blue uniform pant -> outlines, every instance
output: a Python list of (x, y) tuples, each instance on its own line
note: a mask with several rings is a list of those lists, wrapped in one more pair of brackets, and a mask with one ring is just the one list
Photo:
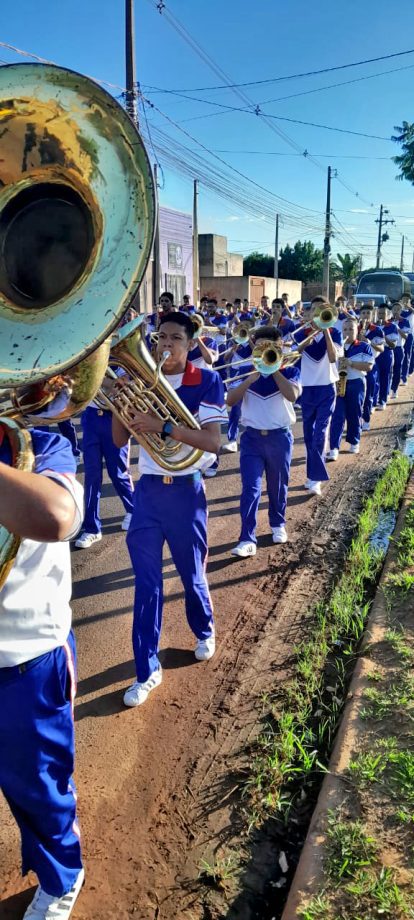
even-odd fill
[(349, 444), (354, 445), (358, 444), (360, 440), (362, 415), (365, 395), (365, 380), (357, 379), (355, 380), (348, 380), (344, 397), (338, 396), (336, 402), (335, 409), (332, 418), (330, 432), (330, 448), (339, 450), (344, 428), (346, 420), (347, 427), (346, 440)]
[(302, 413), (304, 438), (307, 454), (307, 477), (314, 481), (326, 481), (329, 477), (324, 460), (326, 433), (335, 405), (336, 394), (334, 384), (318, 386), (304, 386), (302, 393)]
[(379, 381), (379, 404), (385, 404), (388, 400), (390, 391), (394, 361), (394, 354), (392, 349), (385, 345), (384, 351), (379, 356), (376, 363), (378, 369)]
[(409, 333), (404, 343), (404, 353), (401, 371), (401, 380), (406, 384), (409, 373), (411, 373), (410, 369), (413, 349), (414, 339), (413, 334)]
[(239, 426), (241, 414), (241, 403), (238, 403), (231, 407), (229, 415), (229, 419), (227, 433), (228, 439), (231, 443), (231, 441), (237, 441), (238, 436), (239, 432)]
[(270, 430), (263, 435), (259, 430), (248, 427), (241, 437), (240, 446), (240, 468), (242, 483), (242, 490), (240, 506), (241, 522), (240, 541), (256, 542), (256, 532), (257, 514), (262, 488), (262, 477), (265, 472), (269, 502), (269, 523), (271, 528), (278, 527), (285, 523), (289, 476), (293, 443), (293, 437), (289, 428)]
[(207, 541), (207, 506), (203, 481), (198, 473), (192, 476), (173, 477), (172, 484), (163, 483), (164, 476), (152, 475), (143, 475), (136, 485), (133, 515), (127, 537), (127, 542), (136, 580), (132, 637), (138, 682), (145, 682), (153, 671), (159, 668), (158, 652), (162, 624), (163, 602), (162, 555), (164, 541), (168, 544), (174, 564), (184, 586), (186, 615), (190, 628), (198, 639), (207, 639), (213, 632), (213, 610), (205, 570), (208, 550)]
[(129, 447), (116, 448), (112, 438), (112, 413), (104, 410), (100, 415), (97, 409), (89, 406), (82, 415), (83, 447), (85, 474), (85, 515), (82, 528), (84, 532), (95, 534), (101, 532), (101, 522), (99, 509), (103, 472), (103, 460), (105, 460), (110, 478), (117, 493), (123, 503), (126, 513), (132, 513), (133, 507), (133, 487), (129, 470)]
[(61, 434), (68, 439), (71, 445), (72, 451), (75, 458), (79, 458), (81, 453), (79, 447), (75, 425), (71, 419), (69, 419), (62, 422), (58, 423), (58, 428)]
[(414, 336), (413, 338), (413, 346), (411, 354), (409, 369), (408, 373), (410, 375), (414, 373)]
[(378, 370), (375, 363), (373, 367), (367, 374), (366, 379), (366, 389), (363, 410), (363, 421), (369, 423), (371, 416), (374, 403), (375, 393), (376, 388), (378, 385)]
[(402, 346), (398, 346), (393, 350), (394, 357), (393, 374), (392, 372), (391, 390), (395, 393), (397, 393), (401, 380), (401, 376), (402, 366), (404, 354), (404, 350)]
[(82, 867), (79, 833), (76, 817), (76, 792), (72, 777), (74, 765), (74, 741), (73, 704), (75, 689), (75, 646), (72, 633), (66, 644), (24, 665), (0, 669), (1, 704), (0, 709), (0, 787), (20, 829), (22, 849), (22, 872), (35, 871), (42, 887), (48, 894), (59, 897), (71, 889)]

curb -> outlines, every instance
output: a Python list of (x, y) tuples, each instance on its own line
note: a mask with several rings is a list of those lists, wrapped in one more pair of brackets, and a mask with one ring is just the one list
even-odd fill
[[(360, 655), (353, 674), (342, 718), (329, 764), (329, 772), (324, 778), (300, 858), (281, 920), (297, 920), (299, 907), (303, 907), (303, 902), (311, 898), (322, 888), (324, 883), (323, 862), (327, 811), (335, 809), (343, 803), (348, 787), (345, 776), (358, 736), (366, 734), (366, 724), (360, 718), (359, 713), (362, 706), (362, 697), (369, 684), (368, 675), (375, 668), (375, 664), (367, 655), (368, 646), (380, 642), (388, 626), (385, 600), (382, 588), (390, 570), (394, 558), (393, 543), (390, 543), (362, 641)], [(408, 504), (414, 501), (414, 473), (411, 473), (392, 539), (398, 537), (403, 525)]]

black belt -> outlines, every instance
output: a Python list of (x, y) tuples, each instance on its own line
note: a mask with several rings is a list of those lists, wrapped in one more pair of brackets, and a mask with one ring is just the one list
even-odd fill
[(196, 471), (193, 473), (180, 476), (178, 475), (174, 476), (172, 475), (142, 474), (141, 479), (145, 479), (157, 482), (158, 483), (161, 481), (163, 485), (171, 485), (183, 482), (200, 482), (202, 478), (201, 471)]

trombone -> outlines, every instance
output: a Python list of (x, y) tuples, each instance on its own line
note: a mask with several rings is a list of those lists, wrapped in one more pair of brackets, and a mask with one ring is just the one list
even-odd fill
[[(252, 350), (252, 356), (253, 370), (248, 370), (234, 377), (229, 377), (224, 379), (223, 383), (232, 383), (257, 373), (263, 376), (269, 376), (280, 370), (293, 366), (299, 361), (302, 356), (302, 351), (313, 339), (319, 330), (315, 329), (311, 333), (301, 344), (301, 351), (297, 350), (289, 353), (285, 353), (283, 343), (279, 341), (275, 342), (270, 342), (264, 339), (256, 344)], [(230, 366), (234, 367), (238, 365), (247, 363), (249, 359), (245, 359)]]

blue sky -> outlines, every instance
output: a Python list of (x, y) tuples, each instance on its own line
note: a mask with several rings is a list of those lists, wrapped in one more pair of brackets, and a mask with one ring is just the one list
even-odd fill
[[(153, 88), (183, 91), (191, 96), (239, 109), (248, 104), (230, 89), (201, 91), (225, 82), (203, 59), (205, 54), (236, 83), (268, 80), (407, 50), (414, 46), (414, 5), (411, 0), (401, 0), (392, 8), (387, 0), (348, 0), (347, 4), (333, 4), (331, 0), (298, 0), (290, 5), (274, 0), (208, 0), (165, 0), (165, 14), (157, 13), (155, 0), (136, 0), (137, 76), (147, 100), (157, 105), (159, 112), (146, 105), (148, 123), (164, 174), (164, 186), (160, 191), (160, 204), (190, 211), (192, 206), (192, 180), (172, 170), (165, 149), (178, 141), (187, 148), (176, 154), (181, 163), (197, 151), (204, 158), (203, 168), (211, 179), (211, 168), (225, 170), (218, 180), (221, 187), (233, 191), (232, 201), (224, 200), (200, 182), (200, 231), (227, 234), (231, 250), (245, 252), (255, 249), (271, 252), (273, 236), (272, 209), (282, 211), (280, 244), (306, 238), (322, 244), (327, 165), (338, 169), (338, 179), (333, 181), (332, 198), (336, 229), (332, 252), (364, 252), (364, 265), (373, 264), (379, 203), (387, 204), (396, 224), (384, 249), (385, 263), (399, 263), (402, 232), (407, 235), (405, 269), (411, 269), (414, 247), (414, 187), (406, 182), (395, 182), (396, 167), (388, 158), (399, 151), (391, 142), (275, 120), (263, 120), (249, 112), (223, 111), (203, 101), (191, 101)], [(245, 87), (248, 99), (266, 113), (389, 138), (401, 120), (414, 121), (414, 53), (388, 60), (326, 74)], [(124, 0), (71, 0), (66, 4), (50, 0), (14, 0), (1, 20), (0, 40), (45, 58), (124, 87)], [(262, 188), (249, 184), (197, 145), (197, 141)], [(9, 62), (25, 59), (0, 47), (0, 60)], [(319, 167), (292, 148), (291, 143), (315, 156)], [(360, 81), (322, 90), (329, 85), (358, 79)], [(359, 78), (394, 70), (371, 79)], [(268, 125), (288, 136), (287, 142)], [(188, 34), (200, 45), (195, 51)], [(289, 200), (279, 203), (271, 194)], [(187, 41), (178, 33), (187, 30)]]

